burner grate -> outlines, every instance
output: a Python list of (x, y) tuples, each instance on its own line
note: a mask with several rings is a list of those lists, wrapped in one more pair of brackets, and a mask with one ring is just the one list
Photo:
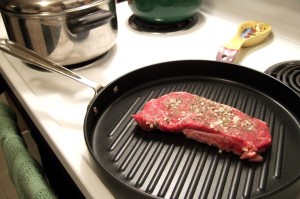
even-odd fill
[(140, 19), (134, 15), (132, 15), (129, 19), (129, 26), (135, 30), (142, 32), (155, 33), (167, 33), (181, 31), (189, 29), (197, 23), (199, 17), (198, 14), (195, 14), (194, 16), (186, 20), (175, 23), (169, 24), (160, 24), (150, 23)]
[(264, 72), (276, 78), (284, 83), (294, 90), (300, 95), (300, 61), (286, 61), (288, 62), (283, 62), (272, 66)]
[[(66, 68), (70, 70), (77, 70), (85, 68), (87, 68), (93, 64), (94, 63), (100, 60), (105, 58), (109, 51), (105, 52), (105, 53), (101, 55), (86, 61), (81, 62), (76, 64), (66, 65), (62, 65)], [(37, 66), (33, 64), (25, 63), (26, 65), (35, 70), (49, 72), (49, 71), (44, 69), (39, 66)]]

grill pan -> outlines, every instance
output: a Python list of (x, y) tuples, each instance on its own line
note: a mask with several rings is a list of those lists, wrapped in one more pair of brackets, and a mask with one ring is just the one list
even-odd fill
[[(300, 141), (300, 97), (288, 87), (274, 78), (251, 69), (231, 64), (211, 61), (185, 60), (157, 64), (133, 71), (119, 78), (105, 87), (91, 103), (88, 109), (84, 124), (85, 140), (93, 163), (101, 180), (117, 198), (277, 198), (296, 198), (300, 187), (300, 158), (298, 145)], [(218, 149), (186, 138), (181, 134), (164, 133), (159, 131), (147, 132), (141, 129), (134, 121), (131, 116), (140, 110), (147, 101), (172, 91), (184, 91), (203, 96), (212, 100), (229, 105), (268, 123), (272, 134), (272, 147), (262, 154), (265, 160), (261, 163), (252, 163), (245, 160), (240, 160), (238, 156), (228, 152), (218, 153)]]
[[(300, 195), (300, 167), (298, 143), (300, 143), (300, 97), (289, 87), (272, 77), (262, 73), (240, 66), (221, 62), (192, 60), (168, 62), (145, 67), (129, 73), (119, 78), (105, 87), (99, 85), (11, 41), (1, 38), (0, 50), (44, 69), (61, 74), (84, 84), (94, 89), (96, 95), (89, 105), (84, 122), (84, 135), (89, 154), (100, 178), (117, 198), (269, 198), (294, 198)], [(252, 116), (263, 120), (269, 124), (273, 140), (271, 148), (263, 154), (265, 160), (261, 163), (251, 163), (246, 160), (241, 160), (235, 155), (225, 152), (220, 154), (216, 148), (190, 140), (179, 134), (170, 134), (157, 131), (145, 132), (134, 122), (131, 116), (141, 109), (148, 100), (158, 97), (172, 91), (184, 91), (203, 96), (212, 100), (232, 106)], [(98, 95), (97, 87), (102, 87)]]

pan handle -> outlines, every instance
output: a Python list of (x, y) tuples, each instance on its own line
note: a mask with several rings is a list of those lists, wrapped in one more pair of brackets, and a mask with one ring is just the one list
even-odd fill
[(33, 51), (30, 50), (10, 40), (2, 38), (0, 38), (0, 50), (1, 50), (6, 53), (18, 58), (26, 62), (34, 65), (43, 69), (63, 75), (79, 82), (93, 89), (94, 91), (95, 96), (99, 93), (97, 92), (103, 88), (103, 87), (97, 83), (85, 78), (74, 72), (54, 62), (39, 55)]

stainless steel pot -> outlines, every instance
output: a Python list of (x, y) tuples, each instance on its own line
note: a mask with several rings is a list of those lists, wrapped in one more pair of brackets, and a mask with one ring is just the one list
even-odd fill
[(9, 39), (34, 51), (38, 54), (62, 65), (69, 65), (76, 64), (93, 59), (109, 51), (116, 42), (118, 28), (117, 23), (116, 5), (114, 0), (71, 0), (67, 1), (61, 0), (30, 0), (26, 1), (22, 0), (9, 0), (5, 1), (0, 1), (0, 9)]

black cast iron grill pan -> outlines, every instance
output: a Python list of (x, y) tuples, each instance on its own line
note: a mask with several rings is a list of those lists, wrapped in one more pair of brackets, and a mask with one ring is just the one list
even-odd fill
[[(286, 86), (270, 76), (241, 66), (211, 61), (204, 61), (189, 60), (162, 63), (146, 67), (127, 74), (108, 85), (92, 102), (86, 116), (84, 129), (86, 142), (91, 158), (100, 178), (117, 198), (268, 198), (296, 197), (299, 192), (300, 163), (299, 159), (300, 127), (300, 99), (298, 95)], [(131, 116), (142, 108), (145, 103), (152, 98), (156, 98), (172, 91), (184, 91), (203, 96), (212, 100), (232, 106), (254, 117), (260, 118), (269, 124), (273, 140), (271, 148), (263, 154), (264, 159), (263, 163), (251, 163), (247, 161), (240, 160), (238, 156), (228, 152), (218, 153), (218, 149), (186, 138), (181, 134), (164, 133), (159, 131), (145, 132), (134, 121)]]

